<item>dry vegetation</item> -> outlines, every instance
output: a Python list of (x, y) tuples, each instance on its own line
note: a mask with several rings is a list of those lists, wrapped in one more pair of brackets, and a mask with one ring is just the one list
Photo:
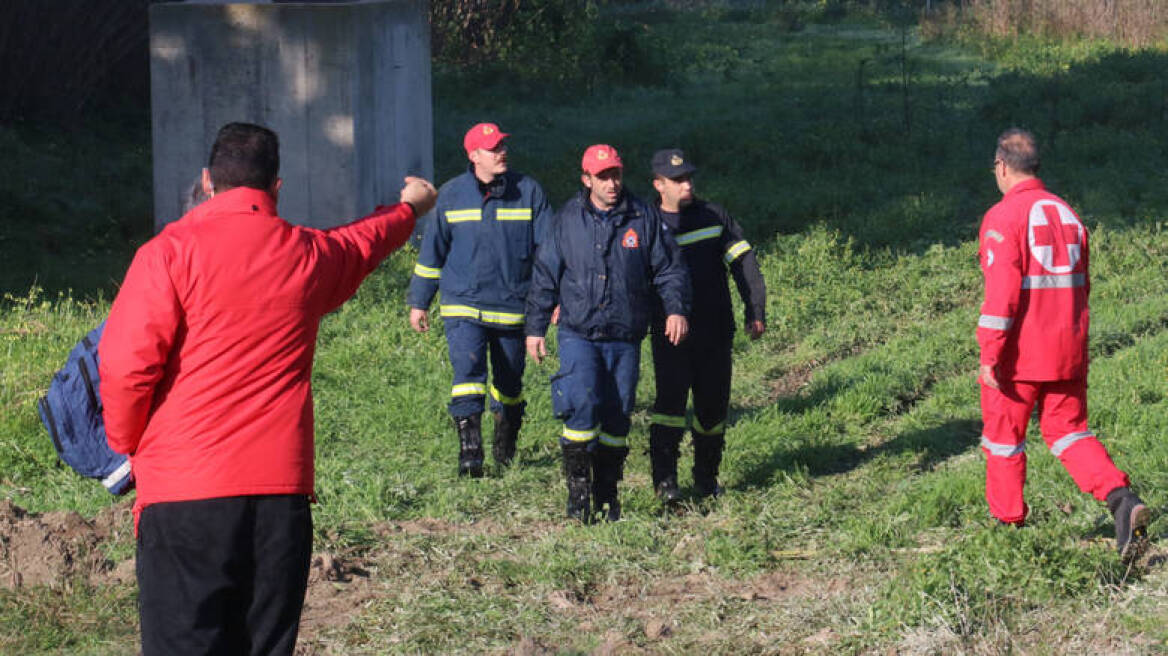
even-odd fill
[(1063, 39), (1085, 38), (1106, 40), (1134, 48), (1164, 45), (1168, 35), (1168, 4), (1160, 0), (962, 0), (943, 4), (928, 23), (933, 32), (955, 28), (999, 38), (1013, 38), (1021, 36), (1039, 36)]

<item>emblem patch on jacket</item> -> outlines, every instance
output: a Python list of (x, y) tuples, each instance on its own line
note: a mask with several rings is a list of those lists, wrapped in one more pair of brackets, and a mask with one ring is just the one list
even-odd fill
[(629, 228), (622, 238), (622, 246), (626, 248), (639, 248), (639, 239), (637, 234), (634, 229)]

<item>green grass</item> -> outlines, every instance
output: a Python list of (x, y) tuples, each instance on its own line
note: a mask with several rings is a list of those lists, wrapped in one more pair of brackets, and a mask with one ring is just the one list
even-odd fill
[[(756, 344), (739, 335), (722, 499), (663, 515), (649, 488), (646, 436), (653, 384), (647, 347), (623, 493), (625, 521), (588, 528), (563, 520), (564, 490), (546, 381), (556, 362), (527, 368), (528, 411), (516, 467), (477, 481), (455, 477), (455, 436), (445, 410), (450, 374), (440, 322), (427, 335), (412, 334), (405, 319), (405, 289), (415, 252), (395, 253), (346, 306), (323, 322), (315, 373), (318, 494), (315, 547), (361, 563), (371, 574), (368, 597), (303, 637), (307, 653), (483, 653), (524, 645), (557, 653), (587, 653), (599, 647), (666, 653), (1065, 653), (1160, 653), (1168, 640), (1167, 584), (1160, 549), (1149, 567), (1128, 571), (1116, 562), (1106, 509), (1076, 489), (1057, 461), (1041, 448), (1031, 448), (1028, 500), (1034, 513), (1024, 531), (999, 531), (984, 508), (974, 330), (981, 293), (974, 240), (981, 213), (998, 198), (988, 169), (995, 135), (1013, 123), (1029, 126), (1049, 145), (1042, 177), (1080, 211), (1092, 232), (1091, 425), (1154, 509), (1164, 509), (1168, 477), (1168, 249), (1164, 102), (1156, 93), (1168, 56), (1093, 48), (1003, 51), (988, 59), (868, 21), (785, 30), (765, 12), (629, 12), (624, 17), (643, 26), (639, 39), (672, 52), (660, 86), (610, 88), (582, 97), (513, 95), (490, 85), (453, 95), (450, 80), (436, 80), (436, 175), (441, 180), (462, 170), (461, 131), (478, 120), (496, 120), (511, 133), (514, 165), (539, 177), (557, 204), (574, 191), (579, 152), (594, 140), (612, 143), (623, 152), (632, 189), (647, 191), (647, 159), (658, 146), (683, 146), (701, 168), (698, 192), (729, 207), (757, 247), (769, 289), (769, 333)], [(0, 494), (31, 511), (74, 509), (91, 516), (111, 502), (102, 490), (58, 467), (32, 405), (69, 348), (109, 307), (103, 266), (52, 254), (0, 240), (6, 257), (40, 257), (67, 282), (31, 291), (12, 282), (0, 311)], [(70, 590), (39, 588), (0, 593), (0, 651), (126, 653), (136, 644), (132, 589), (78, 584)], [(126, 191), (126, 207), (145, 207), (147, 190)], [(0, 139), (25, 143), (37, 136), (4, 127)], [(135, 238), (111, 245), (123, 268)], [(0, 209), (11, 213), (18, 186), (9, 181)], [(110, 196), (98, 196), (97, 214), (121, 212)], [(123, 538), (105, 548), (116, 559), (132, 548)], [(64, 194), (41, 178), (24, 186)], [(688, 487), (689, 454), (682, 454), (682, 485)], [(91, 135), (53, 136), (90, 144)], [(146, 167), (126, 155), (126, 171)]]

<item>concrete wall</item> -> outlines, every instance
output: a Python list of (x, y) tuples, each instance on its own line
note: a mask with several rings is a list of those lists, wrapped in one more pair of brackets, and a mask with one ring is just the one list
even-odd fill
[(280, 134), (282, 188), (279, 199), (279, 214), (294, 223), (327, 228), (366, 214), (378, 204), (397, 202), (402, 179), (407, 173), (432, 178), (433, 166), (430, 54), (427, 0), (368, 0), (363, 2), (319, 3), (153, 4), (150, 9), (155, 229), (182, 215), (182, 198), (205, 163), (218, 128), (231, 121), (244, 121), (268, 126)]

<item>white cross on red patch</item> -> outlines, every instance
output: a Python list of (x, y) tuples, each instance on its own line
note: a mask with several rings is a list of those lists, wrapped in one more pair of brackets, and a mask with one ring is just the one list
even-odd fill
[(1036, 202), (1030, 209), (1029, 216), (1028, 242), (1031, 253), (1048, 272), (1055, 273), (1070, 273), (1080, 260), (1084, 230), (1082, 225), (1069, 207), (1060, 202), (1048, 199)]

